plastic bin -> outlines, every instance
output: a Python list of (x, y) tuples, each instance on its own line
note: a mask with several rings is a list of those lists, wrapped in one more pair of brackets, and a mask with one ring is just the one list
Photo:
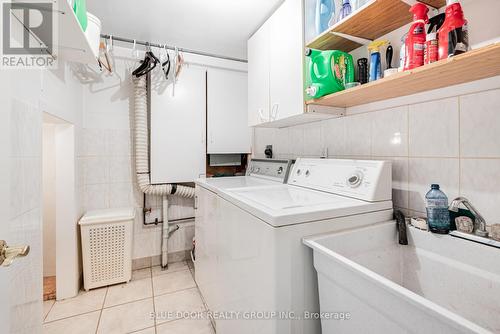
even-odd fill
[(80, 220), (82, 251), (84, 282), (84, 289), (87, 291), (94, 288), (130, 281), (132, 274), (132, 253), (133, 231), (133, 224), (135, 217), (135, 208), (123, 208), (121, 209), (113, 209), (90, 211), (85, 214)]
[(95, 56), (98, 57), (99, 55), (100, 34), (101, 32), (101, 21), (94, 15), (88, 12), (87, 14), (88, 20), (88, 24), (85, 33), (87, 39)]

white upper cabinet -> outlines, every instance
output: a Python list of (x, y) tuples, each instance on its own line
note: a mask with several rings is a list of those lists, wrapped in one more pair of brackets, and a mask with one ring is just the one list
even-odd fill
[(173, 91), (172, 81), (164, 88), (160, 86), (151, 89), (151, 159), (151, 182), (154, 184), (192, 182), (205, 174), (206, 148), (206, 69), (198, 66), (185, 66), (182, 71), (175, 86), (175, 95)]
[(238, 71), (209, 68), (207, 75), (207, 154), (251, 153), (251, 129), (248, 125), (247, 116), (247, 93), (247, 73)]
[(248, 48), (249, 104), (248, 112), (249, 125), (253, 126), (265, 123), (282, 120), (293, 116), (304, 115), (303, 75), (303, 15), (302, 0), (286, 0), (253, 36), (249, 39)]
[(271, 121), (281, 120), (292, 116), (304, 114), (303, 75), (303, 12), (301, 0), (286, 0), (269, 20), (270, 24), (270, 96), (270, 111)]
[(270, 114), (270, 102), (269, 98), (270, 84), (269, 78), (270, 74), (270, 25), (268, 20), (249, 40), (248, 43), (248, 125), (253, 126), (258, 125), (269, 121)]

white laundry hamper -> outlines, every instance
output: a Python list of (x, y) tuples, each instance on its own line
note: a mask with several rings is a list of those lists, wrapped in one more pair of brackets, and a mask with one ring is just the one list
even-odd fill
[(122, 209), (113, 209), (90, 211), (85, 214), (80, 220), (83, 265), (84, 283), (84, 289), (87, 291), (91, 289), (118, 283), (127, 282), (131, 280), (132, 270), (132, 257), (133, 225), (135, 217), (135, 208), (124, 208)]

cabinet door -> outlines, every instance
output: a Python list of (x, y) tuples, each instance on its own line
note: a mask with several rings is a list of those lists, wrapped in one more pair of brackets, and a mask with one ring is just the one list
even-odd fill
[(212, 154), (247, 153), (251, 153), (251, 129), (248, 125), (247, 99), (247, 73), (229, 70), (217, 69), (209, 69), (207, 76), (207, 153)]
[(167, 183), (191, 182), (205, 174), (206, 146), (206, 70), (196, 66), (185, 66), (182, 71), (175, 86), (175, 95), (172, 94), (173, 85), (170, 81), (166, 87), (153, 86), (151, 93), (151, 181), (156, 184)]
[(302, 0), (286, 0), (270, 18), (270, 108), (271, 120), (277, 120), (304, 113), (303, 74), (303, 54), (304, 50), (303, 35), (303, 27)]
[(269, 34), (269, 25), (267, 21), (248, 41), (248, 122), (250, 126), (254, 126), (269, 121), (269, 60), (270, 53)]

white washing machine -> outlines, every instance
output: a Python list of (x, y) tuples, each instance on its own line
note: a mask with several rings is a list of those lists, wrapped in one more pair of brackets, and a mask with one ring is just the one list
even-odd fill
[(392, 219), (392, 190), (391, 163), (384, 161), (368, 161), (313, 159), (298, 159), (292, 170), (287, 184), (222, 190), (210, 208), (215, 216), (215, 237), (207, 246), (215, 260), (210, 265), (213, 277), (213, 284), (210, 288), (211, 310), (217, 312), (230, 312), (223, 315), (230, 319), (216, 319), (217, 334), (286, 334), (294, 333), (309, 334), (321, 333), (320, 319), (306, 319), (319, 311), (317, 280), (313, 267), (312, 253), (300, 240), (305, 236), (360, 227)]
[(253, 159), (250, 162), (245, 176), (209, 178), (199, 179), (196, 182), (195, 209), (195, 228), (196, 250), (195, 271), (196, 281), (205, 300), (210, 310), (215, 310), (217, 292), (216, 294), (217, 279), (215, 275), (216, 261), (216, 224), (219, 212), (220, 195), (223, 190), (236, 189), (244, 189), (256, 187), (282, 185), (287, 179), (293, 162), (289, 160)]

